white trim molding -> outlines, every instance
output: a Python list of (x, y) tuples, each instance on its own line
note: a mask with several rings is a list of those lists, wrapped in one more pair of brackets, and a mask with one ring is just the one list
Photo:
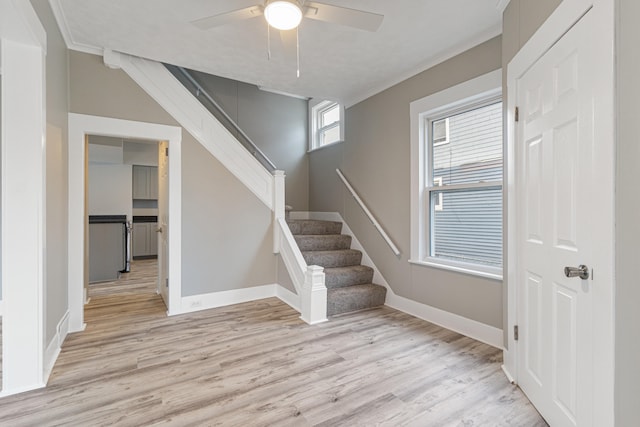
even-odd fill
[(331, 221), (338, 221), (343, 223), (342, 234), (352, 236), (352, 248), (362, 252), (362, 265), (371, 267), (374, 271), (373, 282), (383, 286), (387, 289), (387, 295), (385, 305), (442, 327), (459, 333), (497, 348), (503, 349), (503, 330), (424, 304), (396, 295), (382, 274), (346, 222), (338, 212), (291, 212), (291, 219), (311, 219)]
[(365, 91), (357, 94), (343, 101), (345, 108), (349, 108), (404, 81), (471, 49), (489, 40), (502, 34), (502, 23), (499, 24), (483, 32), (472, 37), (467, 41), (459, 44), (453, 47), (407, 72), (397, 76)]
[(479, 102), (499, 97), (502, 92), (502, 70), (498, 69), (417, 100), (410, 103), (410, 151), (411, 155), (410, 172), (410, 243), (411, 263), (431, 267), (436, 266), (466, 274), (475, 274), (479, 276), (497, 280), (501, 280), (501, 269), (477, 265), (446, 262), (433, 257), (429, 257), (428, 245), (429, 233), (427, 174), (427, 137), (424, 124), (425, 120), (453, 110)]
[(69, 205), (68, 242), (68, 298), (70, 317), (69, 331), (74, 332), (84, 330), (84, 309), (86, 280), (85, 273), (87, 266), (85, 241), (85, 232), (87, 225), (87, 217), (85, 209), (86, 175), (85, 165), (86, 135), (100, 135), (125, 138), (168, 141), (171, 159), (169, 163), (169, 216), (171, 223), (176, 225), (169, 227), (169, 296), (168, 313), (173, 314), (178, 311), (176, 307), (181, 297), (181, 165), (181, 149), (182, 131), (180, 127), (69, 113)]
[[(516, 55), (507, 66), (507, 100), (508, 104), (506, 121), (507, 135), (506, 149), (507, 167), (506, 171), (507, 183), (507, 221), (508, 227), (506, 278), (507, 276), (507, 328), (510, 332), (518, 324), (517, 241), (517, 218), (516, 157), (515, 153), (517, 130), (514, 114), (518, 99), (518, 80), (581, 19), (588, 13), (596, 16), (599, 46), (593, 46), (600, 52), (608, 52), (599, 58), (603, 67), (597, 71), (599, 79), (611, 85), (611, 96), (598, 98), (599, 118), (599, 129), (611, 129), (611, 133), (602, 130), (602, 137), (615, 143), (613, 122), (614, 112), (615, 77), (614, 73), (615, 19), (614, 2), (607, 0), (563, 0), (554, 11)], [(593, 426), (614, 425), (614, 314), (614, 280), (607, 286), (594, 289), (594, 300), (599, 300), (602, 305), (594, 306), (591, 333), (595, 342), (600, 343), (594, 348), (593, 361), (593, 382), (590, 386), (594, 392), (593, 398), (594, 406), (589, 417)], [(513, 334), (508, 333), (507, 347), (504, 352), (504, 370), (509, 378), (517, 383), (518, 379), (520, 345), (514, 339)], [(612, 224), (602, 223), (601, 227), (611, 227)]]
[(276, 297), (300, 313), (299, 298), (289, 290), (278, 284), (269, 284), (245, 288), (181, 297), (180, 310), (173, 314), (182, 314), (232, 305), (264, 299), (269, 298)]
[(300, 299), (300, 305), (301, 319), (310, 324), (315, 324), (327, 321), (327, 290), (325, 284), (325, 276), (323, 267), (312, 265), (307, 265), (284, 218), (275, 218), (274, 225), (274, 231), (277, 235), (274, 239), (274, 253), (280, 255)]
[(480, 322), (424, 304), (397, 295), (390, 291), (387, 296), (386, 305), (393, 308), (424, 320), (442, 327), (456, 332), (499, 349), (503, 349), (503, 330)]
[(112, 68), (120, 68), (125, 72), (150, 96), (162, 107), (203, 146), (270, 209), (274, 210), (274, 177), (184, 86), (160, 63), (108, 50), (104, 54), (105, 65)]
[(44, 383), (47, 383), (52, 370), (61, 350), (61, 347), (69, 331), (69, 312), (67, 310), (57, 325), (56, 332), (50, 341), (45, 351), (44, 362)]
[(504, 13), (505, 8), (506, 9), (510, 2), (510, 0), (496, 0), (496, 9), (500, 11), (502, 13)]
[(29, 2), (14, 0), (0, 1), (0, 62), (2, 66), (1, 93), (1, 168), (2, 278), (3, 317), (2, 326), (2, 396), (43, 387), (44, 329), (44, 304), (46, 257), (46, 122), (46, 33)]

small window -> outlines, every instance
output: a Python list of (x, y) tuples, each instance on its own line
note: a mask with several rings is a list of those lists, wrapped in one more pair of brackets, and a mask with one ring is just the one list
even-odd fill
[(310, 110), (311, 133), (310, 138), (310, 150), (312, 150), (342, 141), (344, 133), (343, 124), (343, 110), (340, 104), (330, 101), (322, 101), (311, 105)]

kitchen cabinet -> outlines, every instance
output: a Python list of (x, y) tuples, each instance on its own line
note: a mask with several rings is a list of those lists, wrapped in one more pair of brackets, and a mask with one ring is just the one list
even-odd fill
[(154, 166), (148, 166), (134, 165), (132, 173), (132, 185), (133, 199), (137, 199), (158, 200), (158, 168)]
[(155, 222), (143, 222), (139, 223), (133, 222), (132, 239), (132, 250), (133, 258), (141, 258), (148, 257), (146, 258), (157, 256), (157, 249), (158, 245), (157, 236), (157, 230), (158, 224)]
[(119, 274), (125, 267), (126, 262), (125, 235), (125, 227), (126, 215), (93, 215), (89, 217), (89, 283), (117, 280)]

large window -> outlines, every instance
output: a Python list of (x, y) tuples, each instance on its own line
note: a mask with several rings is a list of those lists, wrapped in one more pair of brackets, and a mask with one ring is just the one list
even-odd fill
[(503, 174), (502, 105), (498, 79), (492, 72), (492, 78), (486, 76), (451, 89), (412, 103), (412, 126), (419, 128), (412, 131), (412, 141), (414, 160), (414, 174), (412, 236), (412, 262), (420, 263), (498, 278), (502, 275), (502, 180)]
[(320, 148), (332, 144), (343, 141), (344, 137), (343, 116), (343, 109), (340, 104), (330, 101), (313, 102), (310, 107), (311, 136), (310, 141), (310, 150)]

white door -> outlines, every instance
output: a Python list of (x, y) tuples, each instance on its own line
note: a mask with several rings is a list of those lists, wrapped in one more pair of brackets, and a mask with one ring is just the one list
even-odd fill
[(159, 270), (158, 279), (158, 290), (164, 301), (166, 306), (169, 307), (169, 296), (168, 267), (169, 263), (168, 238), (168, 232), (169, 220), (168, 216), (169, 196), (169, 164), (168, 149), (169, 145), (167, 141), (161, 141), (159, 144), (158, 161), (158, 236), (157, 242), (158, 246), (158, 266)]
[[(520, 118), (516, 128), (517, 266), (519, 344), (518, 349), (518, 384), (551, 426), (592, 426), (597, 405), (596, 355), (606, 343), (597, 342), (595, 313), (599, 304), (608, 304), (607, 298), (598, 298), (598, 290), (612, 288), (613, 172), (612, 162), (613, 136), (607, 111), (598, 105), (611, 96), (611, 82), (603, 81), (610, 58), (597, 39), (594, 10), (591, 10), (536, 62), (517, 82), (517, 102)], [(577, 267), (585, 264), (589, 279), (565, 276), (565, 267)], [(611, 133), (602, 138), (603, 125)]]

